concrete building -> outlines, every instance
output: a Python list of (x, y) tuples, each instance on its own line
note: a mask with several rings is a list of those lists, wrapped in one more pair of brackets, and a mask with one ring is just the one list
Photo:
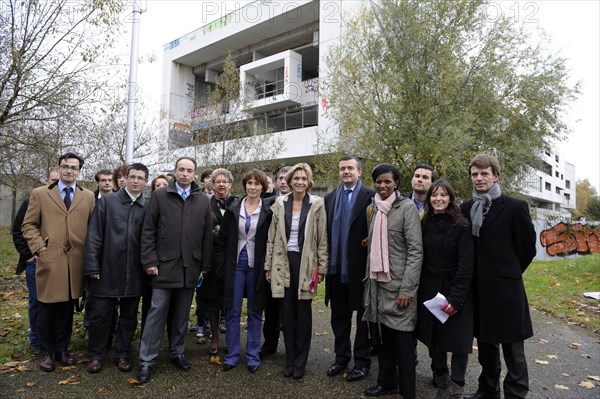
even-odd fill
[(523, 192), (530, 200), (534, 213), (533, 218), (547, 220), (570, 220), (570, 210), (576, 208), (576, 183), (575, 166), (565, 160), (563, 156), (558, 149), (553, 149), (542, 154), (542, 167), (538, 170), (533, 170), (526, 180), (523, 186)]
[(306, 160), (317, 152), (318, 143), (334, 134), (333, 122), (328, 116), (328, 101), (319, 86), (327, 76), (328, 67), (326, 61), (328, 49), (331, 45), (338, 44), (341, 36), (343, 18), (358, 7), (361, 2), (341, 0), (314, 1), (270, 1), (262, 0), (250, 3), (192, 32), (165, 45), (163, 53), (163, 73), (161, 103), (163, 114), (161, 130), (171, 149), (178, 155), (191, 155), (197, 147), (193, 141), (208, 124), (211, 117), (206, 107), (208, 92), (215, 85), (228, 53), (239, 68), (241, 92), (248, 101), (241, 112), (222, 111), (229, 113), (227, 121), (232, 124), (241, 119), (250, 118), (278, 133), (286, 146), (275, 158), (289, 164)]

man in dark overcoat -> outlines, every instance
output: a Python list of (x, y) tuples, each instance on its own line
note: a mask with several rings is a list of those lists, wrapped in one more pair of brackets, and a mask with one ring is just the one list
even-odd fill
[(533, 333), (528, 304), (522, 275), (536, 254), (536, 238), (527, 203), (502, 194), (498, 183), (500, 168), (496, 157), (482, 153), (473, 158), (468, 169), (473, 185), (473, 199), (461, 204), (461, 211), (471, 224), (475, 243), (475, 260), (473, 281), (475, 336), (478, 342), (478, 359), (482, 368), (477, 392), (464, 398), (477, 399), (500, 399), (500, 380), (501, 366), (499, 350), (501, 345), (507, 369), (507, 373), (503, 383), (504, 398), (525, 398), (529, 388), (528, 374), (523, 340), (531, 337)]
[(151, 279), (152, 293), (151, 305), (141, 339), (137, 379), (144, 383), (150, 380), (151, 368), (159, 354), (164, 328), (169, 315), (170, 331), (170, 352), (171, 362), (178, 368), (185, 371), (191, 368), (184, 355), (186, 334), (188, 326), (190, 308), (195, 288), (201, 272), (211, 271), (212, 235), (212, 225), (209, 199), (194, 181), (196, 168), (196, 161), (188, 157), (181, 157), (176, 161), (174, 173), (175, 178), (170, 181), (168, 187), (154, 192), (145, 215), (141, 241), (142, 266)]
[(346, 368), (352, 357), (352, 349), (350, 336), (353, 312), (357, 312), (356, 331), (354, 342), (354, 367), (346, 377), (349, 382), (364, 379), (368, 374), (371, 363), (369, 352), (371, 345), (366, 321), (362, 320), (364, 310), (362, 302), (363, 294), (363, 280), (365, 276), (368, 250), (368, 223), (366, 210), (375, 192), (365, 187), (361, 182), (362, 166), (358, 158), (348, 155), (341, 158), (338, 165), (341, 182), (337, 189), (326, 195), (324, 200), (327, 216), (329, 263), (327, 279), (325, 304), (331, 303), (331, 323), (335, 341), (334, 348), (336, 356), (335, 361), (327, 370), (327, 375), (331, 377), (338, 375)]
[(114, 329), (114, 320), (118, 317), (115, 351), (115, 361), (120, 371), (130, 371), (132, 342), (137, 325), (138, 306), (146, 280), (146, 276), (142, 268), (140, 254), (140, 242), (143, 223), (148, 200), (143, 193), (149, 174), (148, 168), (139, 162), (129, 165), (126, 185), (117, 192), (105, 194), (98, 200), (89, 224), (85, 245), (84, 260), (84, 276), (88, 277), (88, 295), (94, 298), (89, 317), (88, 364), (87, 369), (91, 374), (101, 371), (110, 336)]

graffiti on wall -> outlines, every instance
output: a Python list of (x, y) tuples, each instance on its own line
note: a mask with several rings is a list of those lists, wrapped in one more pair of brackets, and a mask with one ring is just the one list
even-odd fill
[(550, 256), (566, 256), (574, 254), (578, 254), (582, 255), (600, 253), (600, 225), (592, 225), (579, 223), (573, 224), (567, 224), (561, 222), (550, 228), (540, 233), (540, 242)]

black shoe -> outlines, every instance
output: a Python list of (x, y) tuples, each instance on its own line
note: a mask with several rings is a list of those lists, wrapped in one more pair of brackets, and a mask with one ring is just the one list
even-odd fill
[(98, 359), (93, 359), (92, 361), (91, 359), (87, 366), (87, 371), (90, 373), (97, 373), (101, 371), (102, 369), (102, 361)]
[(218, 328), (220, 333), (225, 334), (227, 332), (226, 323), (224, 320), (221, 320)]
[(331, 377), (335, 376), (339, 374), (344, 370), (346, 369), (347, 365), (337, 363), (333, 363), (327, 370), (327, 376)]
[(191, 368), (189, 363), (183, 354), (171, 358), (171, 362), (179, 369), (183, 371), (187, 371)]
[(151, 367), (147, 365), (143, 365), (138, 368), (137, 375), (137, 380), (142, 383), (146, 383), (150, 380), (151, 372)]
[(295, 380), (299, 380), (299, 379), (303, 378), (303, 377), (305, 373), (305, 369), (303, 368), (295, 368), (292, 375)]
[(252, 374), (257, 373), (255, 372), (259, 369), (259, 365), (248, 365), (247, 367), (248, 371)]
[(230, 364), (224, 363), (223, 366), (223, 371), (226, 372), (232, 370), (235, 366), (236, 365), (232, 365)]
[(469, 394), (464, 395), (464, 399), (500, 399), (500, 392), (490, 393), (484, 392), (477, 390), (475, 393)]
[(377, 385), (379, 386), (370, 387), (366, 389), (365, 388), (364, 395), (372, 397), (381, 396), (389, 394), (398, 394), (398, 389), (396, 388), (388, 388), (381, 386)]
[(348, 374), (346, 379), (350, 382), (357, 381), (361, 380), (368, 376), (369, 372), (369, 368), (364, 366), (362, 367), (356, 367)]
[(293, 366), (289, 366), (289, 365), (285, 367), (283, 373), (284, 377), (288, 378), (291, 377), (292, 377), (294, 370)]
[(277, 349), (276, 348), (274, 349), (269, 348), (262, 346), (259, 353), (259, 357), (262, 358), (277, 353)]

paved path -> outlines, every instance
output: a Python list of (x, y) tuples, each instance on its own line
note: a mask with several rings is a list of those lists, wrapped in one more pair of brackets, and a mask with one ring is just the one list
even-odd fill
[[(376, 383), (377, 363), (375, 358), (370, 376), (364, 381), (349, 383), (341, 376), (330, 378), (324, 373), (333, 360), (333, 339), (329, 325), (329, 309), (320, 301), (313, 304), (314, 316), (313, 340), (306, 375), (302, 380), (285, 379), (281, 374), (285, 362), (282, 342), (278, 353), (264, 360), (258, 372), (252, 376), (242, 364), (227, 373), (222, 372), (220, 367), (210, 364), (207, 352), (207, 345), (198, 345), (194, 336), (190, 334), (187, 344), (187, 355), (192, 363), (192, 370), (185, 372), (177, 371), (169, 361), (167, 353), (163, 351), (149, 383), (139, 386), (128, 384), (127, 379), (135, 376), (135, 372), (121, 373), (110, 362), (100, 374), (92, 375), (86, 372), (84, 364), (78, 364), (75, 370), (58, 370), (52, 373), (42, 373), (37, 366), (37, 362), (31, 365), (32, 370), (12, 375), (0, 374), (0, 398), (232, 398), (255, 399), (286, 398), (362, 398), (364, 389)], [(590, 332), (573, 329), (556, 319), (533, 310), (535, 336), (526, 342), (531, 390), (528, 398), (571, 399), (600, 398), (600, 382), (592, 390), (577, 385), (582, 381), (595, 382), (586, 376), (600, 376), (600, 349), (598, 336)], [(419, 345), (419, 363), (417, 367), (417, 398), (433, 398), (436, 390), (430, 385), (431, 373), (425, 347)], [(475, 390), (479, 368), (476, 357), (472, 355), (467, 376), (467, 391)], [(59, 381), (75, 374), (81, 374), (80, 383), (75, 385), (58, 385)], [(574, 343), (581, 344), (577, 350), (568, 347)], [(539, 365), (536, 360), (548, 363)]]

